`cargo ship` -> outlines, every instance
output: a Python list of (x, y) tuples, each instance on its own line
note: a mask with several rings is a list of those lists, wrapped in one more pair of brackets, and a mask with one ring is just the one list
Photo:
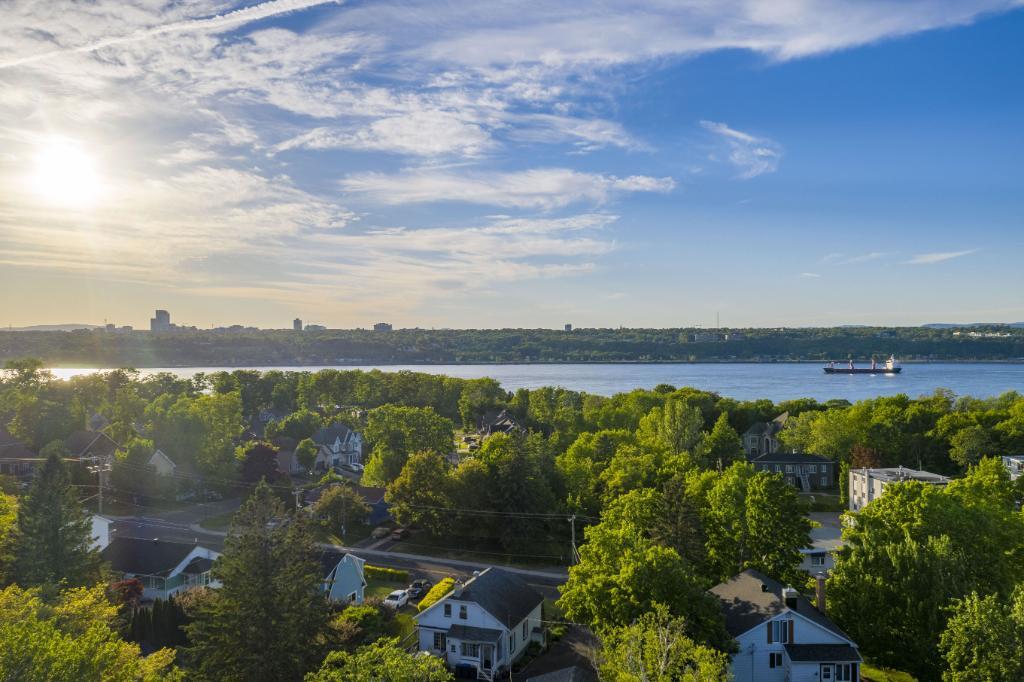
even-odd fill
[(870, 367), (855, 367), (853, 360), (847, 362), (845, 366), (839, 365), (834, 361), (830, 361), (824, 368), (825, 374), (899, 374), (902, 370), (893, 356), (890, 356), (888, 360), (883, 365), (879, 366), (873, 358)]

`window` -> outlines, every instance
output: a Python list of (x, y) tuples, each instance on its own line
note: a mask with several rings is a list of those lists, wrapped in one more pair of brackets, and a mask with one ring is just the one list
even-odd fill
[(781, 465), (777, 464), (775, 466), (775, 471), (776, 473), (780, 473), (782, 470), (782, 469)]
[(782, 656), (781, 652), (769, 652), (769, 668), (782, 668)]
[(511, 632), (509, 637), (510, 647), (510, 652), (515, 652), (516, 648), (516, 640), (515, 631)]
[(794, 478), (791, 476), (787, 476), (786, 479), (787, 484), (793, 486), (791, 485), (795, 485)]
[(788, 464), (786, 465), (785, 466), (785, 472), (788, 473), (793, 473), (793, 466)]
[(527, 637), (527, 631), (528, 623), (525, 619), (522, 625), (522, 637), (523, 641), (525, 641)]
[(466, 620), (468, 617), (467, 610), (467, 606), (463, 604), (459, 608), (459, 619)]
[(821, 664), (820, 669), (820, 678), (823, 682), (827, 682), (833, 680), (832, 674), (833, 672), (833, 666), (829, 664)]
[(473, 643), (462, 643), (461, 648), (461, 655), (465, 657), (479, 658), (479, 644)]
[(772, 622), (772, 642), (788, 643), (790, 630), (789, 623), (793, 621), (784, 620)]
[(826, 477), (822, 476), (821, 478), (820, 476), (820, 484), (823, 488), (824, 487), (828, 485), (828, 481)]
[(853, 682), (855, 679), (854, 675), (855, 673), (855, 664), (847, 663), (843, 664), (835, 664), (835, 678), (836, 682)]
[(444, 651), (446, 648), (446, 636), (444, 632), (433, 632), (433, 649), (437, 651)]
[(806, 471), (809, 473), (817, 473), (817, 465), (813, 464), (809, 464), (808, 466), (807, 464)]
[(811, 555), (811, 565), (815, 567), (822, 567), (825, 565), (826, 553), (817, 553)]
[(451, 604), (446, 602), (444, 605), (444, 616), (450, 618), (451, 616), (452, 611)]

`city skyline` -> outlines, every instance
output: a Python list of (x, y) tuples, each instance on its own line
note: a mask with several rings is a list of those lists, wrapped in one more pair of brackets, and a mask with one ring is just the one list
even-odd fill
[(712, 327), (718, 313), (723, 327), (1010, 322), (1023, 320), (1024, 182), (1020, 177), (1024, 16), (1017, 1), (764, 3), (601, 4), (582, 15), (570, 4), (341, 3), (301, 0), (237, 3), (208, 0), (183, 5), (100, 3), (89, 7), (15, 3), (1, 9), (0, 84), (0, 310), (4, 326), (114, 322), (144, 328), (156, 301), (186, 324), (288, 328), (293, 318), (337, 328), (366, 327), (382, 319), (401, 327)]

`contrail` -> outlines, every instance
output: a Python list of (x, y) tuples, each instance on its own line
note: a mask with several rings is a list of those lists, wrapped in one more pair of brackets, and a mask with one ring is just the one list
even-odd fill
[(341, 4), (342, 0), (271, 0), (263, 3), (207, 18), (181, 21), (159, 26), (123, 36), (107, 38), (96, 42), (77, 47), (59, 49), (19, 58), (0, 63), (0, 69), (4, 69), (32, 63), (65, 54), (92, 52), (106, 47), (143, 40), (164, 34), (177, 32), (216, 31), (278, 15), (302, 10), (325, 4)]

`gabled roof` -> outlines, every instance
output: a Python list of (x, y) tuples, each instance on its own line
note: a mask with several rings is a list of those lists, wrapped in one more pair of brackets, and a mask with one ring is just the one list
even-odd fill
[(496, 619), (510, 629), (516, 626), (543, 601), (543, 597), (518, 576), (508, 571), (493, 567), (489, 567), (465, 583), (461, 595), (456, 597), (454, 591), (445, 597), (460, 601), (475, 602)]
[(321, 568), (321, 574), (325, 577), (329, 575), (335, 568), (349, 553), (325, 549), (321, 551), (318, 557)]
[(179, 565), (198, 544), (151, 539), (116, 537), (101, 552), (102, 558), (109, 563), (114, 570), (123, 573), (167, 577), (173, 569)]
[(773, 436), (782, 430), (789, 417), (788, 411), (776, 416), (771, 422), (756, 422), (749, 427), (743, 434), (744, 437), (755, 435), (760, 436), (768, 435)]
[(834, 463), (834, 461), (822, 456), (810, 454), (798, 453), (775, 452), (762, 455), (749, 461), (753, 464), (777, 463), (782, 464), (827, 464)]
[(355, 490), (368, 505), (375, 505), (384, 501), (386, 492), (386, 488), (382, 487), (366, 487), (356, 485)]
[(64, 442), (65, 446), (73, 457), (91, 456), (96, 457), (111, 457), (122, 447), (103, 432), (84, 430), (76, 430), (66, 438)]
[(800, 594), (797, 598), (796, 610), (787, 607), (782, 593), (785, 586), (777, 581), (753, 569), (748, 569), (728, 580), (712, 588), (709, 592), (719, 599), (727, 630), (732, 637), (737, 637), (787, 611), (794, 611), (822, 627), (846, 639), (850, 638), (824, 614), (811, 604), (812, 603)]
[(340, 439), (344, 443), (351, 432), (350, 428), (342, 422), (336, 422), (329, 426), (323, 427), (313, 434), (312, 439), (317, 445), (329, 445), (334, 443), (336, 439)]

